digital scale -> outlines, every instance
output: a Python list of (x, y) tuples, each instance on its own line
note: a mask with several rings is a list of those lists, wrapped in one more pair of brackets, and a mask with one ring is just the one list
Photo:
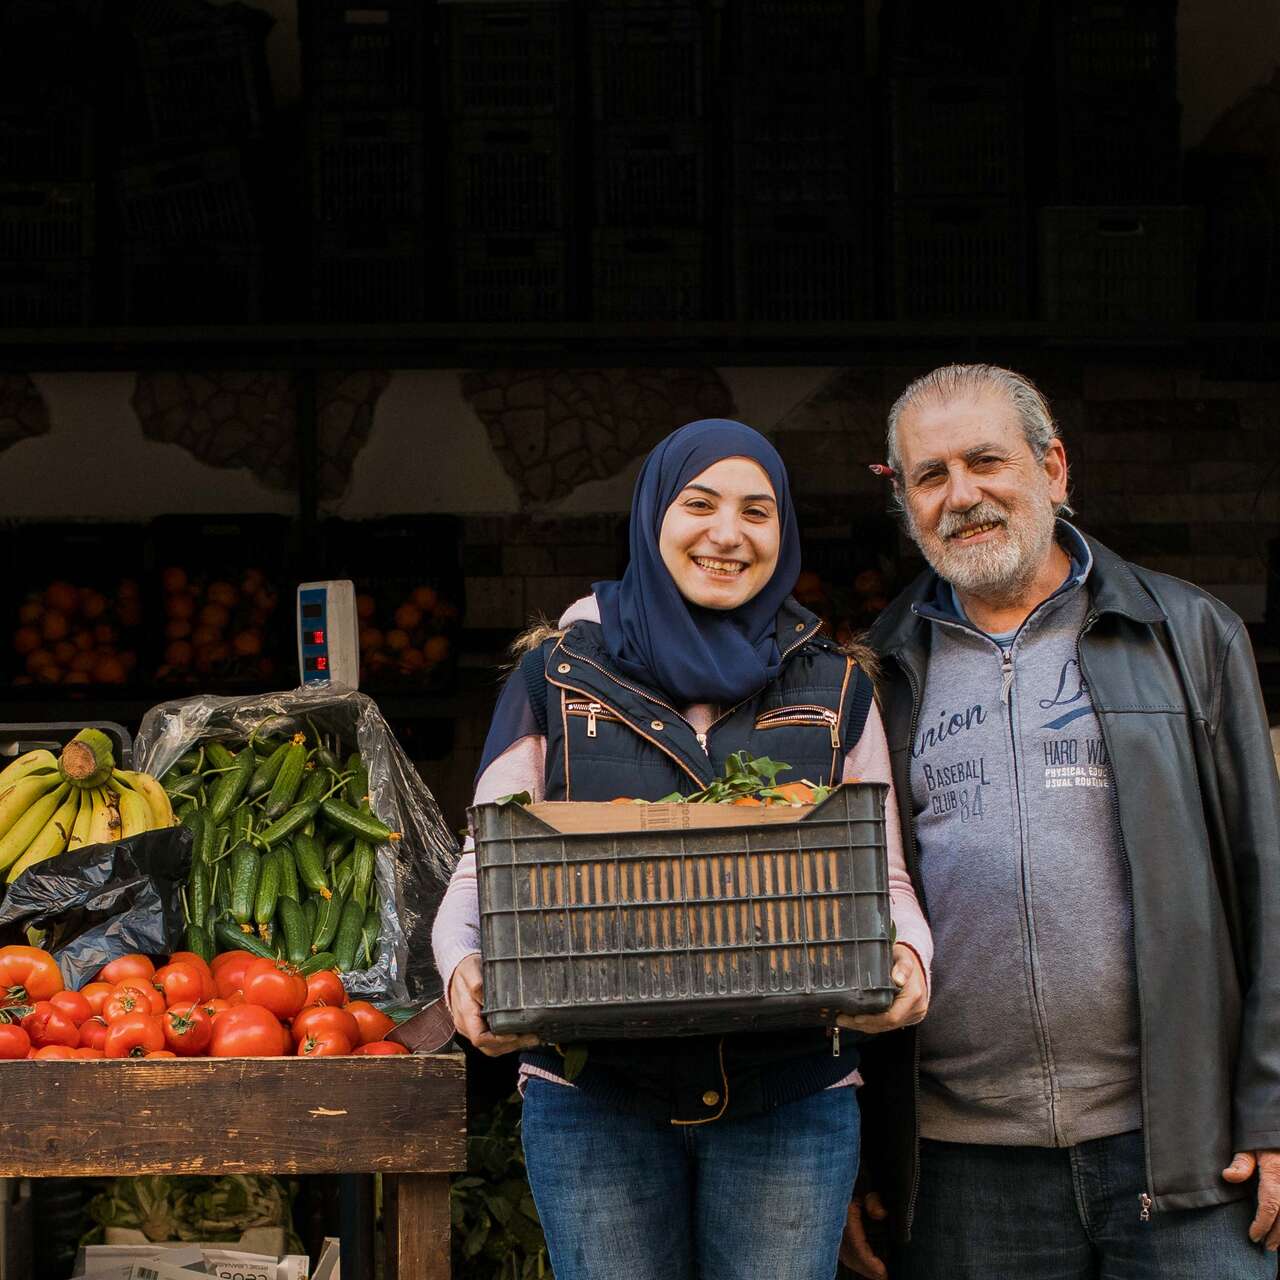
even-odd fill
[(359, 647), (354, 585), (351, 580), (335, 580), (299, 584), (297, 591), (297, 613), (298, 659), (301, 684), (305, 686), (330, 683), (356, 689), (359, 683)]

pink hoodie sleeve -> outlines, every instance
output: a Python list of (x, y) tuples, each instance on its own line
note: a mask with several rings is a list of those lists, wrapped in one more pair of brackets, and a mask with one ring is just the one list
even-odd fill
[(910, 947), (916, 954), (924, 969), (927, 983), (931, 985), (932, 937), (906, 868), (900, 820), (892, 777), (888, 745), (878, 707), (873, 703), (860, 739), (846, 755), (842, 777), (845, 782), (857, 780), (889, 783), (889, 792), (886, 801), (886, 838), (892, 915), (897, 931), (898, 941)]
[[(436, 915), (432, 931), (432, 942), (436, 966), (443, 980), (446, 1003), (453, 974), (459, 962), (468, 955), (480, 953), (480, 931), (475, 859), (472, 841), (469, 836)], [(477, 781), (474, 803), (483, 803), (511, 794), (527, 790), (535, 801), (543, 797), (546, 739), (539, 735), (530, 735), (518, 740), (493, 761)]]

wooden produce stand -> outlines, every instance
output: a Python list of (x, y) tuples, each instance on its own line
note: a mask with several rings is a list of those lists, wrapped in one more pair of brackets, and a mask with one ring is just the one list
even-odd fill
[(387, 1280), (447, 1280), (450, 1273), (450, 1173), (465, 1168), (465, 1067), (461, 1053), (375, 1057), (174, 1059), (0, 1062), (0, 1176), (33, 1177), (257, 1173), (289, 1175), (375, 1172), (384, 1174)]

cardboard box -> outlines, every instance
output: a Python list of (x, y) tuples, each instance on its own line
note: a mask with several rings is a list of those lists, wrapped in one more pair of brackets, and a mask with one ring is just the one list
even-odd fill
[(531, 814), (555, 830), (565, 833), (597, 832), (602, 833), (666, 830), (691, 830), (795, 822), (812, 812), (815, 806), (801, 805), (740, 806), (728, 804), (649, 803), (621, 804), (600, 802), (544, 801), (522, 806)]

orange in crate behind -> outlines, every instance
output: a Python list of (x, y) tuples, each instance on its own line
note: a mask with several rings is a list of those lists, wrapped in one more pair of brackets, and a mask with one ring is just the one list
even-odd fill
[(891, 1004), (891, 927), (884, 820), (885, 784), (844, 784), (817, 806), (744, 808), (709, 804), (614, 805), (576, 802), (486, 804), (474, 808), (486, 1017), (495, 1033), (533, 1033), (548, 1041), (695, 1034), (832, 1024), (838, 1013), (880, 1012)]

